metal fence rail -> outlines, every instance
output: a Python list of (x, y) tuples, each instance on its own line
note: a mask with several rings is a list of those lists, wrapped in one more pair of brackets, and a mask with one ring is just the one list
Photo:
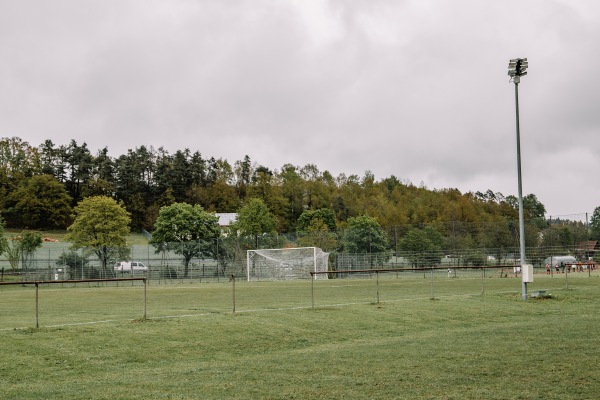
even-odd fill
[(71, 280), (52, 280), (11, 282), (0, 282), (0, 285), (6, 286), (11, 285), (31, 285), (35, 286), (35, 325), (37, 330), (39, 327), (39, 289), (40, 285), (70, 284), (85, 283), (115, 282), (130, 281), (143, 281), (144, 285), (143, 319), (146, 319), (147, 315), (147, 278), (119, 278), (117, 279), (95, 279)]
[[(135, 281), (143, 281), (143, 318), (172, 318), (201, 316), (216, 313), (291, 310), (314, 307), (327, 307), (360, 304), (376, 304), (390, 302), (450, 298), (457, 296), (501, 295), (520, 294), (520, 276), (512, 265), (497, 266), (464, 266), (417, 268), (385, 268), (330, 271), (321, 273), (330, 275), (330, 279), (318, 280), (309, 278), (318, 273), (312, 272), (306, 280), (270, 282), (248, 282), (243, 274), (224, 277), (219, 281), (213, 280), (208, 283), (200, 280), (150, 280), (146, 277), (135, 277), (106, 279), (17, 281), (0, 283), (0, 330), (27, 326), (35, 313), (35, 326), (40, 327), (40, 312), (45, 326), (77, 325), (137, 319), (142, 301), (140, 287)], [(556, 274), (538, 271), (534, 286), (535, 291), (555, 290), (582, 287), (597, 290), (600, 286), (599, 271), (566, 271)], [(147, 316), (147, 289), (150, 300)]]

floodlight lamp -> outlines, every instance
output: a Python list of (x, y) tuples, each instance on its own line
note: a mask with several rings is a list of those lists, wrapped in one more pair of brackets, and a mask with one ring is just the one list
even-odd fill
[(509, 66), (508, 75), (514, 78), (517, 77), (523, 76), (527, 74), (526, 70), (528, 66), (527, 58), (519, 58), (515, 59), (511, 59), (509, 63)]

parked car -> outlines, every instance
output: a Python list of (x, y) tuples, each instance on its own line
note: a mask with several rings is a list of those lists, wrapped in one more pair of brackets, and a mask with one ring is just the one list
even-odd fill
[(141, 262), (133, 261), (122, 261), (116, 263), (114, 267), (115, 272), (124, 273), (133, 273), (131, 274), (140, 273), (144, 273), (148, 271), (148, 267)]

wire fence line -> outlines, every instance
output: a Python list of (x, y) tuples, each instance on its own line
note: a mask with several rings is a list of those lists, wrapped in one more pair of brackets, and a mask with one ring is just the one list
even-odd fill
[[(73, 250), (68, 243), (44, 242), (41, 248), (17, 260), (9, 260), (6, 255), (0, 256), (0, 280), (15, 274), (23, 280), (95, 279), (142, 276), (154, 281), (167, 282), (182, 280), (219, 281), (234, 276), (244, 276), (247, 272), (247, 250), (255, 248), (248, 243), (232, 238), (223, 238), (219, 240), (171, 243), (157, 248), (152, 245), (135, 245), (122, 248), (109, 249), (109, 256), (104, 262), (93, 252), (85, 249)], [(329, 270), (361, 270), (379, 268), (425, 268), (434, 266), (445, 267), (519, 265), (519, 247), (448, 249), (435, 251), (409, 252), (391, 250), (380, 253), (350, 253), (333, 251), (329, 253)], [(569, 256), (574, 260), (588, 262), (594, 253), (574, 245), (566, 247), (531, 247), (526, 249), (527, 263), (533, 264), (536, 270), (545, 269), (546, 264), (558, 265), (560, 259)], [(290, 243), (289, 238), (277, 237), (257, 243), (265, 248), (282, 248)], [(338, 279), (344, 275), (335, 275)]]
[[(248, 282), (242, 277), (233, 276), (217, 284), (174, 284), (169, 281), (151, 283), (147, 278), (119, 278), (113, 279), (0, 282), (0, 330), (37, 326), (54, 326), (92, 324), (142, 319), (178, 318), (209, 315), (213, 313), (225, 313), (293, 310), (305, 308), (346, 306), (360, 304), (374, 304), (424, 300), (483, 295), (520, 295), (520, 278), (512, 265), (499, 266), (464, 267), (394, 268), (322, 272), (346, 277), (341, 279), (269, 282)], [(538, 275), (531, 293), (554, 294), (568, 286), (596, 290), (600, 287), (598, 271), (589, 269), (588, 273), (570, 272)]]

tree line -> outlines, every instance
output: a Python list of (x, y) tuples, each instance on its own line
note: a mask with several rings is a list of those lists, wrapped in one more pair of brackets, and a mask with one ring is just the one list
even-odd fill
[[(340, 174), (336, 177), (312, 164), (301, 166), (286, 164), (275, 170), (251, 160), (249, 156), (231, 163), (224, 159), (207, 158), (200, 153), (186, 148), (171, 153), (163, 148), (141, 146), (116, 157), (111, 157), (106, 147), (93, 154), (85, 143), (79, 144), (73, 139), (68, 145), (55, 145), (50, 139), (35, 147), (18, 137), (0, 138), (0, 213), (8, 229), (65, 229), (74, 223), (73, 209), (85, 199), (98, 196), (111, 198), (121, 204), (128, 213), (130, 229), (155, 231), (161, 208), (175, 204), (186, 204), (197, 206), (210, 213), (238, 212), (252, 200), (259, 199), (273, 217), (272, 232), (295, 233), (298, 241), (309, 231), (319, 237), (322, 244), (342, 250), (350, 248), (339, 233), (364, 216), (375, 221), (385, 236), (384, 247), (393, 249), (409, 240), (422, 249), (424, 244), (446, 249), (511, 247), (518, 243), (518, 205), (516, 196), (505, 196), (492, 190), (462, 193), (455, 188), (431, 189), (392, 176), (377, 180), (369, 170), (362, 176)], [(533, 193), (523, 197), (527, 246), (572, 246), (579, 241), (600, 238), (600, 207), (595, 210), (589, 227), (578, 221), (547, 221), (545, 207)], [(373, 251), (373, 237), (380, 234), (372, 231), (368, 244)]]

